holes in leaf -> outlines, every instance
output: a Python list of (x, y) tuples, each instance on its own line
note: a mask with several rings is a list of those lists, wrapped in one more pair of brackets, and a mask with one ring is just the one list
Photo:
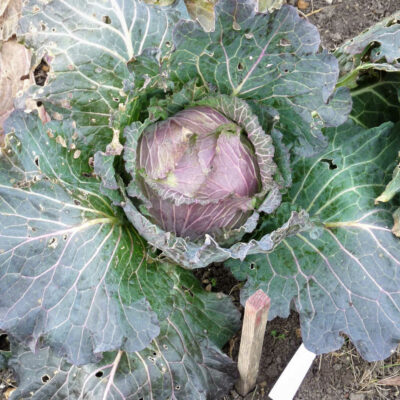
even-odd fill
[(251, 262), (249, 266), (250, 270), (254, 270), (256, 268), (256, 264), (253, 262)]
[(181, 388), (181, 387), (178, 383), (175, 387), (175, 388), (178, 392)]
[(334, 160), (328, 159), (321, 159), (321, 162), (323, 162), (329, 165), (329, 169), (332, 170), (337, 169), (337, 165), (332, 161)]
[(285, 62), (281, 64), (278, 66), (279, 70), (282, 74), (287, 74), (292, 72), (295, 71), (295, 65), (293, 63), (289, 62)]
[(114, 97), (113, 100), (113, 101), (118, 102), (119, 102), (120, 99), (118, 97)]
[(96, 372), (95, 376), (98, 378), (104, 377), (102, 376), (104, 375), (103, 371), (100, 371)]
[(107, 15), (105, 16), (103, 16), (102, 19), (103, 23), (107, 24), (111, 24), (111, 22), (112, 22), (110, 17)]
[(40, 86), (44, 86), (45, 83), (47, 78), (48, 72), (50, 71), (50, 67), (49, 65), (43, 57), (41, 61), (37, 66), (34, 71), (34, 75), (35, 83)]
[(239, 71), (243, 71), (244, 69), (244, 67), (242, 63), (240, 61), (237, 66), (237, 68)]
[(48, 243), (48, 247), (54, 249), (58, 246), (58, 241), (56, 237), (54, 237), (50, 239)]
[(400, 20), (394, 19), (390, 19), (386, 24), (386, 25), (384, 26), (389, 27), (393, 25), (398, 24), (400, 23)]
[(34, 157), (34, 162), (37, 167), (39, 168), (39, 157), (37, 156)]
[(153, 356), (156, 357), (157, 355), (157, 354), (154, 350), (153, 352)]
[(369, 62), (372, 60), (370, 59), (374, 59), (378, 58), (381, 53), (380, 51), (381, 45), (379, 42), (375, 41), (372, 41), (368, 49), (363, 55), (361, 59), (365, 62)]
[(168, 350), (168, 346), (165, 344), (163, 344), (163, 348), (166, 350)]
[(184, 292), (188, 294), (192, 297), (194, 297), (194, 293), (188, 288), (182, 285), (181, 284), (181, 288), (185, 291)]
[(170, 48), (172, 45), (170, 41), (166, 41), (165, 45), (166, 45), (167, 48)]
[(1, 334), (0, 337), (0, 351), (10, 351), (10, 343), (8, 339), (8, 335), (6, 334)]
[(286, 47), (291, 45), (290, 41), (284, 38), (283, 37), (280, 41), (279, 45), (283, 47)]
[(41, 379), (43, 383), (47, 383), (50, 379), (50, 377), (46, 374), (47, 375), (43, 375), (41, 378)]
[(66, 241), (68, 239), (68, 235), (66, 234), (64, 235), (63, 236), (63, 240)]
[(46, 26), (43, 22), (40, 22), (40, 27), (42, 31), (45, 31), (47, 27)]
[(51, 30), (52, 32), (56, 32), (56, 28), (54, 26)]
[(75, 199), (74, 200), (74, 204), (78, 206), (82, 205), (81, 204), (81, 202)]

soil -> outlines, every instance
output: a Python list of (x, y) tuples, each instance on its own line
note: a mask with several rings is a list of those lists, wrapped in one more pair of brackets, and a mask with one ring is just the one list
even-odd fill
[[(331, 353), (317, 356), (293, 400), (400, 400), (400, 346), (392, 356), (384, 361), (369, 363), (362, 359), (355, 348), (344, 335), (345, 343), (341, 349)], [(234, 389), (220, 400), (270, 400), (268, 394), (292, 357), (302, 342), (301, 338), (299, 318), (297, 312), (293, 311), (287, 319), (277, 318), (267, 323), (256, 388), (245, 397), (240, 396)], [(222, 266), (215, 265), (202, 270), (198, 270), (196, 274), (206, 288), (210, 289), (209, 282), (213, 282), (211, 291), (222, 292), (230, 295), (235, 305), (243, 312), (239, 299), (240, 288), (243, 283), (237, 282), (230, 272)], [(240, 340), (240, 332), (238, 332), (223, 350), (237, 362)], [(383, 379), (397, 376), (397, 385), (385, 385)]]
[[(295, 400), (385, 400), (400, 400), (400, 385), (384, 385), (381, 380), (387, 377), (400, 376), (400, 349), (389, 358), (381, 362), (369, 363), (361, 359), (353, 345), (346, 339), (345, 344), (340, 350), (317, 357), (314, 362), (295, 397)], [(400, 10), (400, 0), (302, 0), (302, 12), (319, 28), (323, 47), (332, 50), (347, 39), (360, 33), (371, 25)], [(301, 343), (299, 319), (297, 313), (293, 311), (287, 319), (276, 318), (267, 325), (257, 385), (254, 391), (243, 398), (234, 391), (220, 400), (269, 400), (268, 393)], [(220, 265), (197, 271), (197, 276), (201, 279), (206, 290), (221, 291), (230, 295), (236, 305), (242, 311), (239, 300), (240, 283), (236, 281), (230, 273)], [(10, 371), (0, 371), (0, 400), (7, 399), (15, 383)], [(240, 338), (240, 331), (228, 344), (224, 350), (235, 360), (237, 360)], [(3, 339), (0, 343), (0, 350), (7, 350), (7, 341)], [(287, 0), (288, 4), (297, 5), (297, 0)], [(309, 7), (303, 7), (307, 2)]]
[(321, 36), (323, 47), (332, 50), (346, 40), (355, 36), (370, 26), (389, 16), (395, 12), (400, 10), (400, 0), (309, 0), (305, 1), (301, 0), (287, 0), (287, 4), (297, 5), (298, 1), (302, 4), (308, 4), (308, 7), (301, 10), (308, 18), (311, 23), (317, 26)]

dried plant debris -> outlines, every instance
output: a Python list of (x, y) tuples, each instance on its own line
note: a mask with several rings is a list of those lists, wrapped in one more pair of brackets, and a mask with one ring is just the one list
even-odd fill
[(30, 70), (30, 65), (31, 55), (30, 51), (20, 44), (18, 44), (16, 39), (12, 39), (2, 44), (0, 51), (0, 128), (0, 135), (3, 131), (3, 124), (5, 120), (10, 114), (14, 108), (14, 99), (22, 95), (23, 91), (32, 84), (32, 81), (29, 74)]
[(18, 21), (20, 17), (21, 13), (22, 5), (22, 0), (1, 0), (0, 9), (0, 40), (6, 41), (16, 34), (17, 30)]

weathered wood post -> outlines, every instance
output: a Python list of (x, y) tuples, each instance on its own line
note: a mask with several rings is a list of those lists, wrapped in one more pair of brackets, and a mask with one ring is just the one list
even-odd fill
[(244, 396), (253, 389), (256, 383), (263, 344), (264, 337), (270, 304), (270, 298), (260, 289), (253, 294), (246, 302), (239, 353), (238, 366), (240, 377), (236, 384), (236, 388), (239, 394)]

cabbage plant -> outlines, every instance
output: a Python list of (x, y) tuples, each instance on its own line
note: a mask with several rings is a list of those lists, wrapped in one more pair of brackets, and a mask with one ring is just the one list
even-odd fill
[[(241, 290), (241, 303), (260, 287), (271, 297), (270, 318), (287, 316), (292, 308), (299, 313), (305, 347), (319, 354), (340, 348), (345, 333), (367, 361), (387, 358), (400, 340), (400, 243), (394, 233), (398, 222), (398, 177), (397, 156), (399, 149), (400, 27), (398, 14), (371, 28), (330, 54), (320, 48), (319, 32), (292, 7), (252, 0), (188, 1), (91, 0), (27, 0), (23, 10), (17, 37), (33, 52), (32, 66), (46, 56), (50, 70), (44, 86), (35, 86), (18, 98), (14, 111), (4, 125), (6, 136), (0, 159), (0, 328), (8, 334), (13, 348), (6, 364), (15, 371), (19, 385), (12, 399), (217, 399), (230, 391), (237, 376), (235, 364), (221, 349), (240, 327), (240, 314), (227, 294), (205, 291), (192, 270), (223, 262), (238, 280), (246, 281)], [(43, 104), (52, 121), (43, 123), (36, 113), (25, 110), (25, 101), (33, 99)]]

